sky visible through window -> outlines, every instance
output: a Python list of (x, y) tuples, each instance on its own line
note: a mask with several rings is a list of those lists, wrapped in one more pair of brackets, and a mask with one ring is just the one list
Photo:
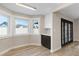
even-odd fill
[(16, 18), (15, 23), (16, 21), (16, 34), (27, 34), (28, 33), (28, 29), (29, 21), (25, 19)]
[(9, 22), (7, 21), (8, 19), (8, 18), (4, 16), (0, 16), (0, 24), (4, 22)]
[(8, 28), (8, 19), (10, 19), (6, 16), (1, 16), (0, 14), (0, 37), (4, 36), (8, 34), (7, 32)]
[(6, 28), (8, 24), (8, 17), (2, 16), (0, 14), (0, 26), (3, 27), (5, 26)]
[(16, 25), (20, 24), (21, 25), (28, 26), (28, 21), (24, 19), (16, 19)]

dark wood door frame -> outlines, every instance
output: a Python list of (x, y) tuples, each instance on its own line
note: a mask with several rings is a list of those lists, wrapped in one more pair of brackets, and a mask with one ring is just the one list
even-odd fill
[[(73, 22), (66, 20), (62, 18), (61, 19), (61, 45), (62, 47), (71, 42), (73, 42)], [(65, 23), (67, 23), (67, 44), (65, 41)], [(69, 42), (69, 33), (68, 35), (69, 31), (69, 26), (68, 26), (70, 23), (70, 38), (71, 40)], [(63, 21), (63, 26), (62, 24)], [(62, 38), (63, 35), (63, 40)], [(63, 31), (62, 29), (63, 27)], [(63, 34), (62, 35), (62, 33), (63, 33)], [(64, 41), (64, 42), (63, 43), (63, 41)]]

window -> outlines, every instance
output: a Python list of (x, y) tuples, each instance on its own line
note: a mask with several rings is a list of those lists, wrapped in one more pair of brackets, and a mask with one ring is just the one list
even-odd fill
[(8, 32), (8, 20), (9, 18), (5, 16), (0, 15), (0, 37), (7, 36)]
[(16, 25), (16, 34), (28, 34), (28, 31), (29, 27), (28, 29), (29, 23), (29, 21), (24, 19), (19, 19), (18, 17), (15, 21)]
[(34, 20), (30, 20), (18, 18), (16, 18), (15, 21), (15, 34), (21, 34), (19, 35), (24, 34), (31, 34), (31, 33), (35, 34), (39, 34), (40, 32), (40, 25), (39, 20), (41, 19), (37, 18), (34, 18)]
[(33, 21), (33, 33), (35, 34), (39, 34), (40, 25), (39, 24), (39, 19), (37, 18), (36, 17)]

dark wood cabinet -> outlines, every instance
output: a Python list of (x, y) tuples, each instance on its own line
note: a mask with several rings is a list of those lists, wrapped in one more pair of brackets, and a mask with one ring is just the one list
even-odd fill
[(47, 47), (45, 48), (51, 49), (51, 36), (43, 35), (41, 35), (41, 42), (42, 46)]

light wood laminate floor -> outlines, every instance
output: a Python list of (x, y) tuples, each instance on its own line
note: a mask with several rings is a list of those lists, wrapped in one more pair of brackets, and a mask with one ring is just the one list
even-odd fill
[(52, 55), (49, 50), (49, 49), (46, 48), (41, 46), (36, 46), (30, 45), (32, 46), (27, 46), (18, 48), (11, 50), (4, 54), (2, 55), (5, 56), (48, 56)]
[(2, 55), (5, 56), (79, 56), (79, 42), (74, 42), (70, 44), (68, 44), (68, 45), (53, 53), (50, 53), (49, 49), (46, 48), (42, 46), (32, 46), (34, 45), (22, 47), (14, 49), (11, 50), (4, 54)]
[(74, 43), (69, 44), (57, 51), (53, 53), (53, 56), (79, 56), (79, 42), (72, 42)]

